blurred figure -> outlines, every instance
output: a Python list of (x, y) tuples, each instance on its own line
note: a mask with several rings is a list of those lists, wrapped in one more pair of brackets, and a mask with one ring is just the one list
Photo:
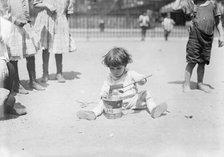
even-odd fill
[(104, 32), (105, 27), (105, 23), (103, 19), (101, 19), (99, 23), (100, 32)]
[(143, 12), (143, 14), (139, 16), (139, 17), (138, 21), (139, 19), (139, 24), (141, 28), (141, 40), (144, 41), (146, 36), (146, 32), (149, 26), (149, 18), (147, 14), (145, 13), (147, 12)]
[[(37, 52), (37, 47), (36, 47), (32, 33), (32, 29), (30, 23), (30, 1), (26, 0), (21, 1), (19, 0), (6, 0), (4, 1), (0, 1), (1, 5), (1, 14), (3, 15), (4, 19), (2, 19), (2, 28), (1, 33), (3, 41), (4, 40), (7, 47), (8, 56), (10, 61), (14, 67), (15, 71), (15, 77), (13, 87), (14, 92), (24, 94), (28, 94), (28, 91), (21, 85), (19, 77), (18, 64), (18, 60), (19, 60), (25, 57), (27, 62), (27, 68), (29, 76), (30, 82), (29, 84), (31, 89), (41, 90), (45, 89), (38, 83), (36, 79), (35, 64), (35, 55)], [(6, 19), (8, 20), (3, 20)]]
[(164, 19), (162, 23), (162, 24), (164, 31), (164, 35), (166, 42), (168, 39), (168, 37), (172, 30), (175, 23), (173, 19), (171, 19), (170, 14), (171, 13), (167, 13), (167, 15)]

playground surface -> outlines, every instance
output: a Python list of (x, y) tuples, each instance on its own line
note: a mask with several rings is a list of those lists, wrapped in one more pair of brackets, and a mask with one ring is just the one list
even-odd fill
[[(192, 91), (188, 93), (182, 93), (182, 85), (184, 77), (185, 61), (185, 50), (187, 39), (176, 39), (172, 38), (167, 42), (162, 39), (147, 38), (143, 43), (140, 39), (124, 40), (91, 41), (77, 41), (78, 52), (63, 55), (63, 69), (66, 83), (58, 83), (54, 79), (56, 68), (54, 56), (50, 56), (49, 70), (51, 80), (46, 84), (42, 84), (46, 87), (46, 91), (29, 91), (28, 95), (16, 95), (17, 102), (20, 102), (27, 107), (27, 115), (22, 116), (0, 121), (0, 156), (5, 157), (119, 157), (219, 157), (224, 157), (224, 119), (223, 115), (224, 107), (224, 99), (223, 95), (224, 91), (224, 48), (218, 48), (217, 40), (214, 41), (210, 66), (206, 66), (204, 82), (212, 88), (210, 93), (205, 93), (196, 89), (196, 67), (192, 76)], [(168, 105), (168, 113), (155, 120), (144, 110), (137, 112), (131, 112), (118, 119), (106, 119), (104, 115), (98, 117), (95, 121), (79, 120), (76, 116), (76, 112), (81, 109), (85, 110), (93, 108), (97, 103), (99, 99), (99, 92), (102, 84), (108, 73), (108, 69), (101, 63), (103, 55), (115, 46), (120, 46), (126, 49), (132, 54), (133, 62), (127, 67), (145, 75), (152, 74), (145, 86), (140, 87), (140, 89), (146, 89), (150, 91), (156, 103), (166, 102)], [(20, 76), (23, 84), (28, 88), (28, 74), (26, 68), (26, 62), (23, 60), (19, 62)], [(36, 57), (36, 69), (38, 80), (42, 75), (42, 69), (41, 52)]]

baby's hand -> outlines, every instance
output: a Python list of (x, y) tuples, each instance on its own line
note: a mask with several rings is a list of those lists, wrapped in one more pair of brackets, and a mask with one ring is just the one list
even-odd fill
[(137, 82), (139, 85), (144, 85), (145, 84), (147, 80), (145, 79), (141, 80)]
[(51, 13), (55, 13), (56, 12), (56, 8), (55, 7), (51, 5), (47, 5), (47, 7)]
[(22, 20), (16, 19), (18, 20), (15, 20), (14, 24), (20, 27), (23, 27), (27, 22), (28, 21)]
[(108, 92), (104, 92), (101, 96), (101, 98), (108, 98), (109, 93)]
[(113, 90), (112, 94), (120, 96), (120, 95), (124, 93), (125, 92), (121, 89), (118, 90), (118, 89), (114, 90)]

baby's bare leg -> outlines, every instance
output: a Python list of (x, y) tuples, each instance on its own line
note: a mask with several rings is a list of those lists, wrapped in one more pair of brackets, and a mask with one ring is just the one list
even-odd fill
[(147, 107), (152, 117), (152, 118), (156, 118), (160, 117), (163, 113), (167, 111), (167, 105), (166, 103), (162, 103), (158, 105), (157, 106), (153, 99), (149, 93), (150, 92), (147, 92), (147, 96), (146, 101)]
[(100, 100), (100, 101), (96, 107), (92, 110), (94, 113), (96, 117), (97, 117), (103, 113), (104, 112), (104, 108), (105, 108), (102, 100)]

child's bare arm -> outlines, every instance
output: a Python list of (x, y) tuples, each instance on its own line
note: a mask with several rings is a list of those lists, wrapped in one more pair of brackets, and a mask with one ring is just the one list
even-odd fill
[(34, 7), (39, 8), (47, 9), (48, 10), (52, 12), (52, 13), (56, 11), (56, 8), (51, 5), (46, 3), (41, 2), (39, 3), (34, 3)]
[(181, 4), (181, 0), (175, 0), (175, 1), (172, 8), (174, 11), (181, 9), (181, 5), (179, 4)]
[(146, 84), (147, 80), (146, 78), (141, 80), (140, 80), (137, 82), (136, 83), (140, 84), (138, 85), (142, 85)]
[(195, 5), (193, 0), (175, 0), (173, 7), (172, 6), (173, 11), (175, 11), (182, 10), (184, 14), (189, 15), (191, 16), (194, 12)]
[(108, 97), (110, 88), (110, 86), (107, 81), (104, 81), (100, 91), (100, 95), (101, 99), (103, 97)]
[(66, 11), (65, 9), (66, 14), (69, 14), (67, 15), (72, 14), (74, 13), (74, 10), (75, 0), (68, 0), (66, 6)]
[(224, 35), (223, 37), (224, 33), (221, 20), (221, 16), (217, 16), (216, 19), (216, 26), (218, 33), (219, 37), (218, 35), (219, 44), (219, 48), (220, 47), (224, 46), (224, 38), (223, 40)]

